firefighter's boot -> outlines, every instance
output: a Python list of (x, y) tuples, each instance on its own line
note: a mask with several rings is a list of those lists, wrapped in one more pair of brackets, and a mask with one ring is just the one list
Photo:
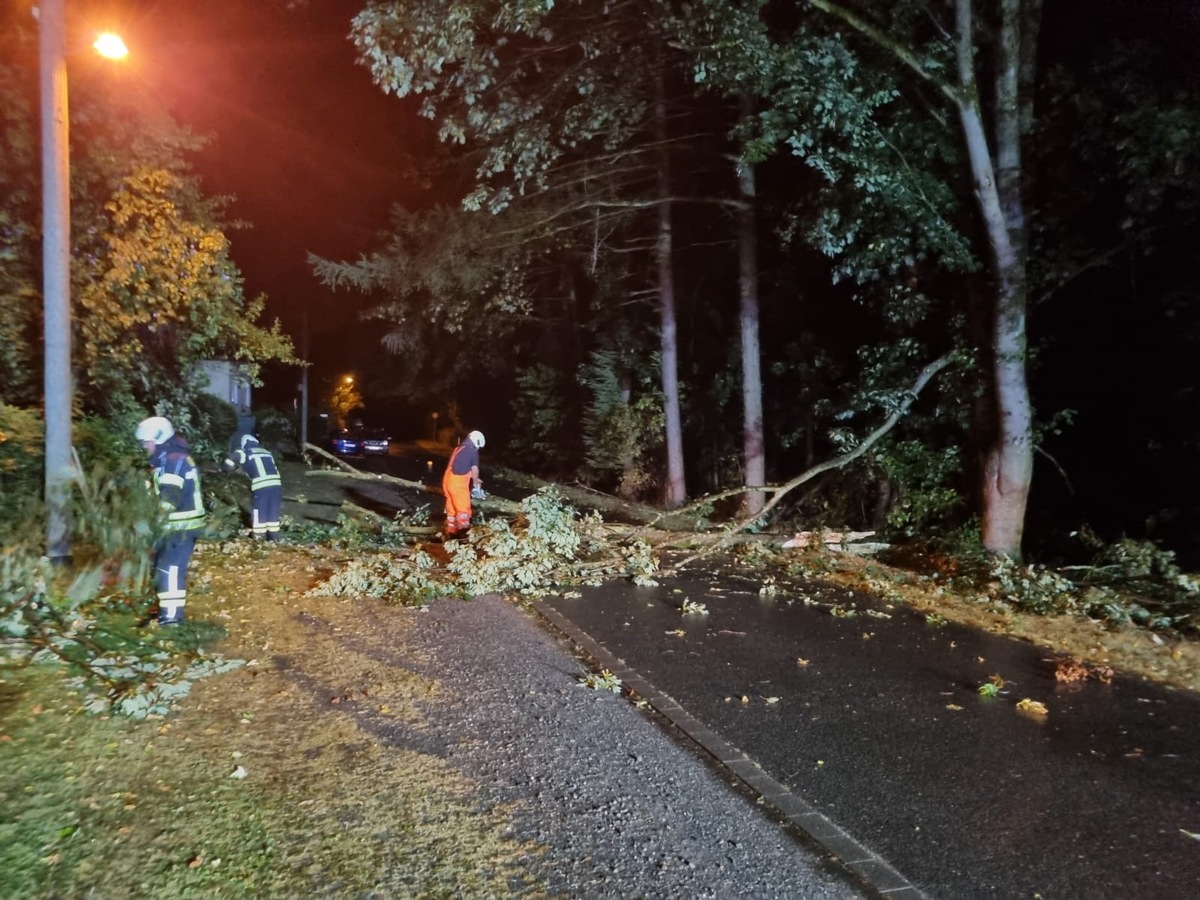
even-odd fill
[(184, 620), (184, 607), (181, 605), (165, 606), (160, 605), (157, 619), (159, 626), (174, 626), (183, 624)]

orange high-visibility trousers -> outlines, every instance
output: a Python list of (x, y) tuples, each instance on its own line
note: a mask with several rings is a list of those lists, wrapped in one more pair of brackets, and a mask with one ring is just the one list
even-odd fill
[(446, 535), (452, 535), (470, 529), (472, 513), (470, 488), (471, 478), (470, 474), (457, 475), (453, 473), (453, 461), (458, 452), (457, 448), (446, 468), (442, 485), (445, 498), (446, 524)]

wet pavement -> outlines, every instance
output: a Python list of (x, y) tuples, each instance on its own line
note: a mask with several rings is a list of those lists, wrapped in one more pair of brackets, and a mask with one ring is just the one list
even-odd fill
[[(546, 598), (539, 607), (604, 665), (619, 666), (635, 689), (818, 841), (891, 897), (988, 898), (1200, 898), (1200, 696), (1117, 675), (1113, 682), (1058, 683), (1049, 651), (954, 624), (930, 624), (924, 616), (816, 581), (760, 597), (759, 583), (729, 574), (666, 579), (655, 589), (617, 583), (583, 590), (580, 598)], [(986, 698), (976, 690), (995, 673), (1004, 678), (1004, 693)], [(1016, 704), (1025, 698), (1045, 704), (1045, 715), (1020, 711)], [(707, 614), (684, 614), (685, 601), (707, 607)]]
[[(620, 582), (582, 590), (578, 599), (546, 598), (541, 612), (602, 664), (616, 668), (627, 684), (787, 818), (889, 898), (1200, 898), (1200, 696), (1119, 675), (1112, 683), (1059, 684), (1049, 651), (954, 624), (930, 624), (924, 616), (832, 585), (802, 584), (760, 597), (761, 584), (726, 571), (713, 577), (696, 573), (644, 589)], [(349, 461), (363, 468), (436, 485), (444, 460), (408, 453)], [(976, 690), (996, 673), (1007, 683), (999, 697), (983, 697)], [(1016, 704), (1026, 698), (1045, 705), (1046, 715), (1022, 712)], [(706, 606), (707, 615), (682, 614), (685, 601)], [(397, 495), (399, 505), (429, 501)]]

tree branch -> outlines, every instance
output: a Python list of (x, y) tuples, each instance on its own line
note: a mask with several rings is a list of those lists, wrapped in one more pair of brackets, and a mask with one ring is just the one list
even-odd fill
[[(304, 444), (304, 452), (312, 452), (340, 466), (340, 471), (321, 469), (310, 469), (305, 472), (306, 477), (320, 477), (349, 479), (393, 484), (411, 489), (420, 493), (444, 496), (440, 487), (385, 474), (363, 472), (321, 448), (311, 444)], [(472, 504), (484, 508), (488, 508), (511, 515), (517, 515), (520, 511), (520, 504), (503, 498), (489, 497), (482, 500), (474, 500)]]
[(676, 571), (733, 543), (732, 537), (770, 514), (788, 493), (825, 472), (844, 467), (859, 458), (885, 435), (904, 417), (919, 394), (938, 373), (952, 363), (953, 355), (946, 354), (931, 362), (920, 372), (901, 404), (874, 430), (850, 452), (813, 466), (782, 485), (750, 488), (745, 486), (709, 496), (673, 513), (679, 515), (701, 506), (706, 506), (717, 500), (739, 495), (753, 489), (773, 495), (758, 515), (741, 519), (728, 526), (726, 539), (684, 559), (673, 567)]
[(924, 80), (935, 86), (943, 95), (956, 104), (961, 103), (959, 94), (955, 87), (932, 74), (909, 49), (893, 38), (852, 11), (828, 0), (805, 0), (808, 4), (824, 12), (840, 19), (881, 48), (889, 52), (908, 68)]

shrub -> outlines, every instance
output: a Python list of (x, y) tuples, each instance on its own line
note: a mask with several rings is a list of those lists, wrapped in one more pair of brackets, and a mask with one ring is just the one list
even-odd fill
[(73, 511), (74, 535), (72, 567), (55, 567), (29, 544), (11, 543), (0, 555), (0, 641), (6, 663), (24, 663), (36, 658), (61, 662), (88, 698), (85, 707), (93, 711), (114, 711), (138, 717), (167, 712), (172, 701), (186, 694), (193, 680), (240, 664), (197, 652), (172, 654), (162, 633), (139, 630), (135, 623), (151, 604), (151, 548), (162, 523), (161, 512), (143, 472), (131, 465), (111, 469), (99, 463), (89, 475), (77, 481)]
[(954, 579), (962, 591), (984, 590), (982, 599), (1035, 614), (1063, 614), (1089, 617), (1115, 625), (1133, 624), (1150, 629), (1195, 633), (1200, 623), (1200, 576), (1184, 573), (1174, 561), (1174, 554), (1147, 542), (1125, 539), (1107, 546), (1086, 531), (1080, 536), (1095, 550), (1093, 564), (1056, 571), (1039, 565), (1024, 565), (1009, 559), (989, 558), (982, 570)]
[(226, 401), (212, 395), (201, 393), (194, 398), (193, 403), (195, 414), (192, 418), (191, 427), (182, 434), (189, 442), (192, 448), (193, 457), (198, 461), (203, 458), (212, 461), (222, 460), (228, 451), (230, 440), (238, 430), (238, 415), (234, 406)]
[(268, 407), (257, 413), (256, 433), (263, 445), (275, 452), (298, 452), (298, 439), (295, 416), (283, 410)]
[(11, 406), (0, 402), (0, 495), (5, 499), (0, 505), (0, 534), (6, 543), (22, 524), (32, 519), (40, 518), (44, 473), (43, 451), (44, 443), (44, 425), (39, 411)]
[(517, 393), (512, 403), (512, 434), (505, 451), (515, 460), (545, 472), (546, 460), (562, 460), (563, 432), (570, 422), (567, 407), (565, 379), (558, 370), (550, 366), (539, 363), (518, 370), (515, 374)]
[(653, 488), (659, 467), (655, 457), (661, 445), (664, 417), (662, 396), (653, 384), (653, 369), (646, 360), (638, 361), (622, 350), (597, 350), (580, 370), (579, 381), (589, 394), (582, 421), (586, 465), (585, 478), (595, 477), (603, 484), (613, 484), (620, 496), (630, 499), (643, 495)]

